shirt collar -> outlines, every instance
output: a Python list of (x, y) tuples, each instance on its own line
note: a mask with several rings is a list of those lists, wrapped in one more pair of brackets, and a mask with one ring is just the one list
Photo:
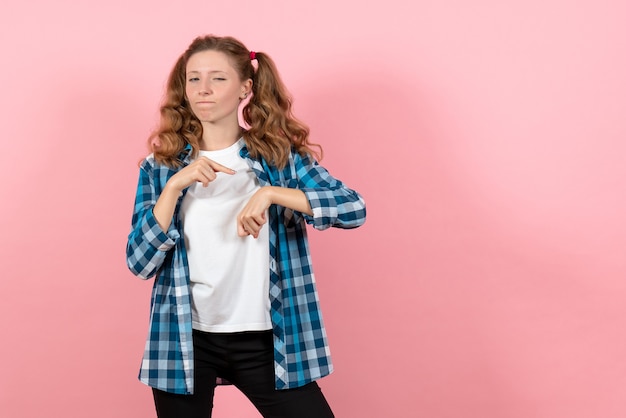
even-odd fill
[(248, 159), (250, 158), (250, 154), (246, 145), (244, 141), (244, 144), (241, 149), (239, 153), (242, 158)]
[(192, 157), (192, 153), (193, 149), (191, 145), (190, 144), (186, 144), (184, 148), (179, 154), (178, 158), (184, 165), (188, 165), (191, 161)]

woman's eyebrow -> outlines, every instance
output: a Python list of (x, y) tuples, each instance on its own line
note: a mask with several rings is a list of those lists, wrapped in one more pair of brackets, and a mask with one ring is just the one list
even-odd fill
[[(207, 72), (210, 74), (217, 73), (227, 73), (227, 71), (221, 70), (212, 70)], [(186, 73), (187, 75), (197, 73), (202, 73), (202, 71), (198, 70), (191, 70)]]

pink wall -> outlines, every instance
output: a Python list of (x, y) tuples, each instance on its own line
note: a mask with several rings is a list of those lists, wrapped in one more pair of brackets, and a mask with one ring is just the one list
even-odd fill
[[(146, 332), (150, 285), (133, 277), (125, 268), (124, 253), (139, 160), (145, 153), (144, 140), (154, 123), (165, 77), (178, 55), (198, 33), (233, 34), (251, 48), (272, 53), (296, 99), (296, 113), (311, 125), (315, 140), (325, 145), (327, 168), (366, 196), (369, 221), (361, 230), (311, 233), (314, 258), (337, 371), (321, 384), (339, 417), (520, 418), (626, 417), (626, 256), (626, 196), (624, 192), (626, 140), (626, 31), (623, 24), (626, 7), (616, 0), (438, 1), (390, 0), (373, 7), (358, 1), (275, 2), (156, 2), (114, 0), (98, 4), (33, 1), (0, 5), (0, 79), (4, 81), (0, 102), (3, 151), (0, 155), (2, 293), (0, 307), (0, 417), (152, 417), (151, 393), (135, 379)], [(216, 417), (253, 417), (257, 415), (238, 393), (223, 387), (218, 394)]]

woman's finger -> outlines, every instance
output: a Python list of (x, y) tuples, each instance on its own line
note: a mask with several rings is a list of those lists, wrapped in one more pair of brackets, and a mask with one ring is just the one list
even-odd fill
[(230, 168), (220, 164), (206, 157), (200, 157), (203, 159), (207, 162), (210, 168), (215, 172), (221, 172), (232, 175), (236, 173), (236, 171)]

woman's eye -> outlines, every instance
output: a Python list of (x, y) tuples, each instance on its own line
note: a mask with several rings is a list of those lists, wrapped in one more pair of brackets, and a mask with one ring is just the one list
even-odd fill
[(223, 81), (227, 79), (221, 77), (217, 77), (213, 79), (217, 81)]
[(199, 78), (195, 77), (193, 77), (188, 80), (190, 82), (194, 82), (199, 80)]

